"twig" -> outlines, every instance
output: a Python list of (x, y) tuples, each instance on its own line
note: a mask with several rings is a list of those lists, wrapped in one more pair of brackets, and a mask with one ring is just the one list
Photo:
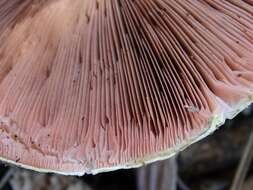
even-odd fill
[(243, 183), (250, 165), (251, 161), (253, 157), (253, 130), (252, 130), (245, 148), (243, 152), (243, 154), (238, 167), (230, 190), (241, 190)]
[(9, 169), (5, 175), (3, 177), (0, 182), (0, 189), (3, 189), (7, 183), (10, 178), (11, 178), (14, 173), (14, 169)]

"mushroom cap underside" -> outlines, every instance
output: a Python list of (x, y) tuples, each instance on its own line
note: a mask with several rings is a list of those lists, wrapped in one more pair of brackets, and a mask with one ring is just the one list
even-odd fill
[(177, 0), (173, 1), (163, 0), (99, 0), (95, 1), (87, 0), (47, 0), (43, 1), (29, 0), (0, 0), (0, 156), (2, 160), (27, 168), (44, 172), (54, 172), (69, 175), (82, 175), (86, 173), (96, 173), (123, 168), (135, 167), (158, 160), (168, 158), (191, 144), (211, 133), (228, 118), (230, 119), (253, 102), (253, 5), (251, 1), (217, 0)]

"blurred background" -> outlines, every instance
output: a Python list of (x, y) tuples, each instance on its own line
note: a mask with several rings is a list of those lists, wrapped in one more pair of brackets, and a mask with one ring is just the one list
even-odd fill
[(7, 190), (225, 190), (229, 189), (234, 190), (253, 190), (253, 165), (251, 162), (253, 152), (252, 148), (253, 140), (253, 105), (232, 120), (228, 120), (221, 128), (206, 138), (192, 145), (176, 156), (168, 160), (158, 162), (136, 169), (121, 170), (95, 175), (86, 175), (82, 177), (74, 177), (51, 174), (42, 174), (18, 168), (0, 163), (0, 189)]

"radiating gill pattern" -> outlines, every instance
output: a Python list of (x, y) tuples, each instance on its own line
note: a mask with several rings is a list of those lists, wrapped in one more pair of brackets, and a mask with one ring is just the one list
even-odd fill
[(242, 102), (249, 102), (253, 100), (253, 4), (250, 0), (76, 0), (0, 0), (0, 150), (0, 157), (28, 166), (65, 173), (86, 173), (103, 168), (118, 168), (133, 164), (159, 158), (161, 152), (171, 153), (191, 139), (196, 138), (210, 127), (214, 115), (223, 114), (229, 108), (233, 109)]

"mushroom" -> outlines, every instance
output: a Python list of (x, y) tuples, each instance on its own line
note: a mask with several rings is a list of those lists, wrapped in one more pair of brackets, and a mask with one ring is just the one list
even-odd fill
[(123, 168), (137, 167), (147, 163), (169, 158), (186, 147), (210, 134), (220, 126), (226, 119), (230, 119), (253, 102), (253, 5), (252, 0), (91, 0), (0, 0), (0, 160), (26, 168), (44, 172), (52, 172), (70, 175), (82, 175), (86, 173), (98, 173)]

